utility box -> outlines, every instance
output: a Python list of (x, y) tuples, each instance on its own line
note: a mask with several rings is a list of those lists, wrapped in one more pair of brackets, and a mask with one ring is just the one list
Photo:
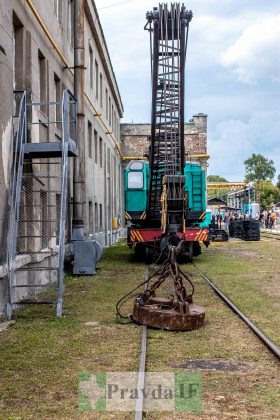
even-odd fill
[(100, 259), (102, 255), (102, 249), (99, 243), (89, 238), (85, 238), (82, 240), (77, 240), (73, 241), (74, 260), (73, 265), (73, 275), (92, 275), (96, 274), (96, 264)]

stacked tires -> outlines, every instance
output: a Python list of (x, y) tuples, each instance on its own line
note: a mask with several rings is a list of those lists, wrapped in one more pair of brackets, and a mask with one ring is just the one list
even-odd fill
[(260, 226), (259, 221), (253, 220), (247, 220), (245, 221), (231, 221), (229, 225), (229, 231), (230, 237), (244, 239), (242, 240), (249, 241), (259, 241), (260, 239)]
[(243, 239), (246, 241), (259, 241), (260, 239), (260, 228), (259, 221), (251, 220), (253, 221), (244, 221), (242, 222), (243, 226)]

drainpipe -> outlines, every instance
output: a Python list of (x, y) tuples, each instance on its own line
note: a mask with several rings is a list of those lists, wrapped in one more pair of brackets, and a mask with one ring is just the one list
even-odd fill
[(74, 94), (77, 100), (77, 104), (78, 146), (78, 157), (74, 158), (73, 208), (72, 239), (83, 239), (84, 235), (85, 201), (85, 134), (84, 101), (84, 19), (84, 0), (74, 0)]

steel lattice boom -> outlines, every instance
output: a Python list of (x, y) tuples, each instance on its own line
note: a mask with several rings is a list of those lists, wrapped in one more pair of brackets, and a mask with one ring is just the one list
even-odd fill
[(184, 84), (185, 62), (188, 28), (189, 23), (192, 18), (192, 12), (186, 10), (184, 6), (174, 2), (168, 10), (167, 4), (161, 4), (151, 12), (147, 13), (147, 23), (145, 27), (151, 34), (152, 78), (152, 108), (150, 150), (150, 169), (151, 173), (150, 184), (148, 218), (153, 221), (160, 220), (162, 184), (163, 175), (182, 175), (184, 166)]

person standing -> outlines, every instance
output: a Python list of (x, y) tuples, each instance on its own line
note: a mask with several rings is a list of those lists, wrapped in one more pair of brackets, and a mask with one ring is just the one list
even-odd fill
[(270, 218), (270, 228), (273, 229), (275, 228), (276, 217), (276, 213), (272, 210)]
[(228, 230), (229, 220), (229, 213), (226, 211), (224, 215), (224, 220), (223, 218), (224, 225), (226, 230)]

